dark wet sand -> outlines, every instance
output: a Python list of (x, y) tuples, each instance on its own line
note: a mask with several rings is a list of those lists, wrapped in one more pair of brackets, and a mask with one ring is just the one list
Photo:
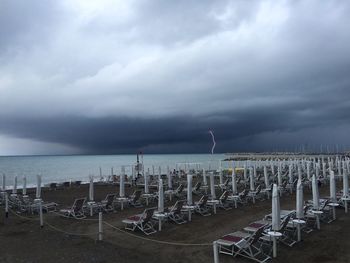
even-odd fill
[[(58, 229), (73, 233), (95, 233), (87, 236), (74, 236), (54, 230), (47, 225), (41, 230), (38, 221), (25, 219), (10, 213), (9, 218), (5, 219), (4, 211), (1, 207), (0, 216), (0, 262), (12, 263), (23, 262), (28, 263), (55, 262), (74, 263), (78, 262), (89, 263), (124, 262), (126, 263), (143, 262), (213, 262), (213, 251), (212, 246), (177, 246), (146, 241), (123, 233), (104, 225), (104, 242), (96, 241), (97, 237), (98, 224), (96, 220), (79, 221), (72, 219), (61, 218), (55, 215), (44, 215), (45, 221)], [(271, 213), (271, 205), (269, 200), (265, 200), (243, 207), (226, 211), (220, 209), (216, 215), (205, 217), (194, 215), (191, 223), (180, 225), (169, 223), (164, 224), (162, 231), (147, 237), (151, 239), (173, 242), (186, 243), (210, 243), (225, 234), (243, 228), (251, 222), (260, 219), (266, 214)], [(345, 214), (343, 209), (337, 209), (337, 220), (330, 224), (321, 224), (321, 230), (303, 235), (304, 241), (291, 248), (279, 245), (278, 258), (269, 262), (301, 263), (312, 262), (350, 262), (350, 214)], [(74, 198), (88, 196), (88, 186), (84, 186), (61, 190), (43, 190), (43, 200), (48, 201), (56, 201), (62, 209), (72, 204)], [(126, 208), (125, 210), (103, 215), (105, 221), (120, 228), (124, 228), (121, 220), (130, 215), (143, 211), (143, 208)], [(95, 200), (102, 200), (107, 193), (118, 192), (118, 186), (100, 186), (95, 187)], [(281, 209), (295, 209), (295, 194), (282, 196), (281, 203)], [(220, 255), (220, 262), (254, 262), (246, 259), (235, 258), (225, 255)], [(323, 186), (320, 190), (321, 196), (328, 196), (328, 186)], [(305, 198), (310, 198), (312, 192), (308, 189), (304, 189)], [(126, 191), (130, 193), (134, 190), (128, 187)], [(146, 237), (146, 236), (138, 232), (138, 237)]]

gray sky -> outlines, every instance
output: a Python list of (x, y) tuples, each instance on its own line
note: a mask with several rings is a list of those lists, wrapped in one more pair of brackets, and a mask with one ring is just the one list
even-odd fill
[(0, 0), (0, 155), (15, 154), (110, 153), (132, 153), (139, 149), (149, 152), (210, 152), (211, 139), (207, 129), (212, 129), (217, 137), (217, 152), (277, 150), (295, 150), (301, 146), (318, 149), (334, 148), (336, 144), (348, 146), (350, 110), (350, 2), (346, 1), (149, 1), (87, 1), (83, 0), (41, 1)]

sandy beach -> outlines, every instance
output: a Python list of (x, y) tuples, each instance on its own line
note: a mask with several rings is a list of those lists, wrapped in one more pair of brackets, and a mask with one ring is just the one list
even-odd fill
[[(211, 243), (225, 234), (238, 230), (272, 212), (270, 199), (245, 206), (240, 206), (227, 211), (219, 209), (216, 215), (205, 217), (194, 215), (190, 223), (179, 225), (165, 223), (161, 232), (146, 236), (139, 232), (132, 233), (116, 230), (124, 227), (121, 221), (128, 216), (142, 212), (144, 208), (128, 208), (103, 215), (104, 225), (103, 241), (97, 241), (98, 224), (97, 216), (89, 217), (85, 220), (78, 220), (59, 217), (55, 214), (44, 214), (44, 220), (45, 224), (42, 230), (39, 225), (38, 216), (30, 216), (22, 214), (14, 214), (11, 210), (8, 218), (5, 218), (4, 209), (1, 210), (0, 215), (2, 219), (0, 223), (0, 262), (27, 262), (69, 262), (96, 263), (119, 262), (131, 263), (138, 262), (213, 262), (213, 251)], [(344, 213), (344, 209), (337, 209), (337, 220), (329, 224), (321, 224), (321, 230), (302, 235), (303, 241), (290, 248), (280, 244), (278, 248), (278, 257), (271, 262), (350, 262), (350, 241), (348, 237), (350, 232), (349, 215)], [(60, 190), (54, 190), (44, 189), (42, 194), (45, 201), (53, 201), (58, 203), (60, 208), (69, 207), (75, 198), (88, 196), (88, 185)], [(102, 200), (109, 193), (118, 192), (118, 187), (110, 185), (96, 185), (95, 190), (95, 200)], [(281, 201), (281, 209), (295, 209), (295, 194), (282, 196)], [(233, 262), (233, 257), (225, 255), (220, 255), (220, 262)], [(328, 186), (323, 186), (320, 190), (321, 196), (328, 196)], [(304, 189), (305, 199), (311, 198), (311, 189)], [(234, 262), (251, 262), (239, 257), (234, 259)], [(126, 187), (126, 192), (130, 194), (134, 189)], [(157, 206), (156, 202), (149, 206)], [(151, 240), (156, 240), (162, 242), (155, 242)], [(181, 243), (181, 245), (169, 243)], [(198, 244), (194, 246), (189, 244)]]

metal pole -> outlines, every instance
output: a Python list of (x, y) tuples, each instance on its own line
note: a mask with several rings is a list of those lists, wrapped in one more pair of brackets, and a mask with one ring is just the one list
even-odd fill
[(98, 236), (98, 240), (101, 241), (103, 240), (103, 234), (102, 219), (102, 212), (99, 212), (99, 229)]
[(218, 248), (217, 241), (214, 241), (213, 244), (214, 259), (214, 263), (219, 263), (219, 253)]
[(40, 198), (39, 203), (39, 210), (40, 222), (40, 226), (42, 229), (44, 225), (43, 218), (42, 205), (42, 201)]
[(5, 217), (8, 218), (8, 195), (6, 191), (5, 194)]

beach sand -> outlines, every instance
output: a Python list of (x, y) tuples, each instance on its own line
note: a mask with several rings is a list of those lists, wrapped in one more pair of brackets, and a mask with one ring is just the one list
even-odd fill
[[(150, 236), (146, 236), (139, 232), (136, 233), (137, 237), (123, 233), (104, 224), (104, 241), (97, 241), (98, 222), (94, 220), (78, 220), (63, 218), (56, 215), (44, 214), (44, 221), (50, 224), (41, 229), (36, 215), (30, 219), (19, 217), (24, 215), (15, 215), (11, 212), (6, 220), (3, 207), (0, 212), (0, 263), (15, 263), (19, 262), (32, 263), (51, 262), (78, 263), (98, 263), (121, 262), (129, 263), (140, 262), (213, 262), (213, 249), (211, 245), (195, 246), (177, 246), (169, 244), (161, 244), (142, 239), (146, 237), (150, 239), (187, 244), (210, 244), (215, 240), (228, 233), (241, 229), (250, 223), (259, 219), (271, 212), (271, 204), (270, 199), (236, 209), (226, 211), (218, 209), (217, 215), (206, 217), (194, 215), (190, 223), (179, 225), (164, 223), (162, 231)], [(270, 262), (298, 263), (315, 262), (350, 262), (350, 214), (345, 214), (343, 209), (337, 209), (337, 220), (329, 224), (321, 224), (321, 231), (314, 231), (309, 234), (303, 234), (304, 241), (290, 248), (280, 244), (278, 248), (278, 257)], [(43, 200), (58, 202), (61, 208), (69, 207), (75, 198), (88, 196), (88, 185), (62, 190), (43, 190)], [(115, 213), (103, 214), (103, 220), (119, 228), (123, 228), (122, 219), (137, 213), (142, 212), (144, 208), (127, 208), (123, 211), (119, 210)], [(101, 200), (109, 193), (118, 192), (118, 186), (100, 186), (95, 186), (95, 200)], [(281, 198), (281, 209), (295, 209), (295, 194), (292, 195), (286, 195)], [(254, 262), (240, 257), (234, 259), (230, 256), (220, 255), (220, 262)], [(328, 195), (328, 186), (323, 186), (320, 190), (321, 197)], [(305, 199), (311, 198), (311, 190), (305, 187), (304, 194)], [(134, 190), (128, 187), (125, 192), (129, 193)], [(70, 234), (85, 234), (82, 236), (76, 236)], [(152, 206), (158, 206), (155, 202)]]

